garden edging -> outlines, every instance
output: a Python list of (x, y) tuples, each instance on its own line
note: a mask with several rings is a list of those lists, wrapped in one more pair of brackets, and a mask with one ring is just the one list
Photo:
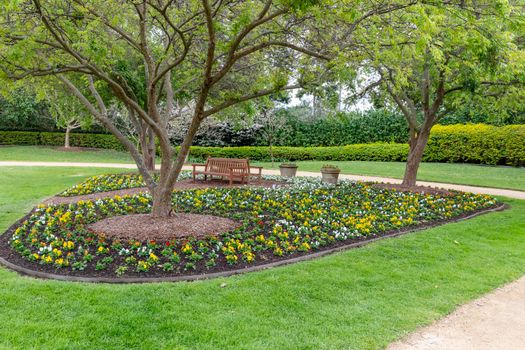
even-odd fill
[[(450, 223), (467, 220), (477, 216), (493, 212), (505, 210), (509, 207), (506, 203), (499, 206), (478, 211), (466, 216), (450, 219), (446, 221), (435, 222), (428, 225), (399, 230), (392, 233), (369, 239), (359, 242), (352, 243), (288, 259), (279, 260), (266, 264), (262, 264), (240, 269), (223, 271), (204, 274), (167, 277), (117, 277), (113, 278), (105, 277), (90, 277), (62, 275), (33, 270), (17, 265), (9, 261), (0, 256), (0, 265), (5, 267), (22, 275), (38, 278), (74, 282), (101, 283), (115, 283), (119, 284), (136, 283), (150, 283), (192, 281), (226, 277), (245, 273), (258, 271), (271, 268), (309, 260), (342, 251), (349, 249), (361, 247), (380, 240), (397, 237), (403, 235), (416, 232)], [(21, 222), (31, 215), (32, 211), (10, 226), (3, 234), (5, 235)]]

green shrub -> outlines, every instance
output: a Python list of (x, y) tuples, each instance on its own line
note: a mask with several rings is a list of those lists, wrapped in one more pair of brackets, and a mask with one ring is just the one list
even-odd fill
[[(273, 148), (274, 157), (278, 161), (326, 160), (339, 161), (364, 160), (377, 161), (402, 161), (406, 159), (409, 145), (402, 144), (374, 143), (372, 144), (362, 144), (334, 147), (286, 147), (278, 146)], [(196, 146), (191, 148), (190, 155), (192, 158), (203, 159), (210, 157), (243, 158), (247, 158), (254, 161), (270, 161), (269, 147), (246, 146), (244, 147), (200, 147)]]
[(518, 166), (525, 166), (525, 125), (512, 125), (500, 127), (482, 124), (458, 125), (437, 125), (432, 129), (430, 138), (423, 159), (424, 161), (437, 162), (458, 162), (488, 164), (494, 165), (499, 164)]
[[(39, 132), (17, 131), (0, 131), (0, 144), (5, 145), (36, 145), (59, 146), (63, 146), (64, 142), (65, 134), (58, 132)], [(124, 147), (120, 143), (113, 135), (107, 134), (75, 133), (72, 133), (70, 137), (70, 142), (71, 146), (79, 147), (111, 149), (120, 150), (124, 150)]]
[(40, 145), (39, 141), (38, 132), (18, 131), (0, 131), (0, 144), (5, 145)]
[[(402, 115), (382, 110), (377, 110), (364, 113), (353, 112), (347, 113), (340, 112), (332, 116), (311, 121), (306, 121), (296, 116), (292, 115), (287, 117), (286, 126), (277, 131), (274, 137), (274, 143), (278, 146), (306, 146), (310, 147), (325, 146), (339, 146), (343, 145), (378, 142), (399, 143), (405, 142), (408, 138), (408, 129), (406, 121)], [(256, 145), (267, 145), (267, 141), (262, 136), (260, 131), (256, 141)]]

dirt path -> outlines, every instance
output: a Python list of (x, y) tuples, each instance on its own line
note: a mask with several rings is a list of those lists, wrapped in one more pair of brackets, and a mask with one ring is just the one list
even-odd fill
[[(487, 194), (525, 200), (525, 191), (521, 191), (493, 188), (461, 185), (433, 182), (419, 181), (416, 183), (421, 186), (426, 186), (470, 192), (480, 194)], [(109, 163), (92, 163), (70, 162), (36, 162), (14, 161), (0, 161), (0, 166), (33, 166), (68, 167), (86, 167), (93, 168), (95, 167), (104, 168), (136, 169), (135, 164)], [(382, 177), (341, 174), (339, 178), (360, 181), (391, 183), (401, 183), (400, 179)], [(312, 172), (298, 171), (297, 176), (320, 176), (320, 173)], [(269, 175), (279, 175), (279, 170), (269, 169), (264, 169), (262, 174)], [(191, 170), (191, 167), (185, 165), (184, 170)]]
[(386, 350), (512, 350), (525, 349), (525, 275), (523, 277), (480, 298), (460, 307), (450, 315), (429, 326), (423, 328), (398, 342), (391, 344)]

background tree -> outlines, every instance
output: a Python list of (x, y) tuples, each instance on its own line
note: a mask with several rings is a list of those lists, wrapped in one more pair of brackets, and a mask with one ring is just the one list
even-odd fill
[(53, 118), (50, 116), (47, 104), (36, 96), (34, 93), (23, 88), (19, 88), (8, 92), (4, 96), (0, 95), (0, 129), (7, 130), (54, 130), (55, 126)]
[(265, 141), (269, 148), (269, 152), (272, 165), (273, 168), (274, 166), (275, 159), (273, 149), (275, 140), (279, 135), (285, 133), (289, 130), (288, 121), (283, 110), (278, 108), (277, 105), (281, 103), (287, 103), (289, 100), (288, 96), (284, 95), (274, 95), (263, 99), (257, 104), (257, 116), (255, 119), (255, 123), (260, 126), (259, 133), (260, 137)]
[(360, 36), (363, 57), (359, 58), (370, 76), (377, 76), (377, 80), (366, 87), (365, 92), (380, 88), (384, 96), (389, 96), (405, 117), (410, 131), (409, 150), (403, 182), (404, 186), (415, 186), (418, 168), (430, 135), (431, 128), (452, 109), (462, 106), (475, 98), (482, 104), (482, 97), (488, 95), (493, 87), (504, 86), (508, 88), (521, 82), (515, 76), (516, 68), (523, 65), (523, 53), (516, 49), (514, 38), (515, 21), (521, 21), (514, 8), (504, 1), (462, 1), (456, 5), (418, 4), (401, 11), (382, 16)]
[(61, 88), (49, 89), (46, 93), (46, 100), (48, 104), (50, 113), (54, 120), (57, 127), (65, 130), (64, 145), (65, 148), (70, 148), (70, 137), (71, 131), (80, 128), (87, 128), (93, 124), (93, 117), (79, 101), (73, 98)]

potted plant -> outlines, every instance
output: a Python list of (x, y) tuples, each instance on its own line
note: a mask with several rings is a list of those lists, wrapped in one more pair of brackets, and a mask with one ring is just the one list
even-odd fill
[(279, 169), (280, 167), (280, 173), (282, 177), (295, 177), (298, 166), (294, 163), (282, 163), (284, 164), (280, 164)]
[(340, 169), (336, 166), (327, 164), (322, 166), (321, 171), (322, 177), (322, 181), (323, 183), (332, 184), (337, 184), (339, 175), (340, 173)]

